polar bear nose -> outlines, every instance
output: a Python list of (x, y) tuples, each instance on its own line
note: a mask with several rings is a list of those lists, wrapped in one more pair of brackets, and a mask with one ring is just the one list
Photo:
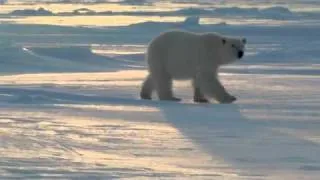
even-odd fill
[(243, 51), (238, 51), (238, 57), (239, 59), (243, 57), (244, 53)]

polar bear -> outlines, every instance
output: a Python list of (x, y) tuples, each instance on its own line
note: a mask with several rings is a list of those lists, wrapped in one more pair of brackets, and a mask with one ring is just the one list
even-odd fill
[(239, 38), (223, 36), (217, 33), (195, 33), (177, 30), (172, 30), (161, 34), (152, 40), (149, 44), (147, 50), (146, 57), (149, 73), (142, 85), (140, 96), (143, 99), (151, 99), (152, 93), (155, 89), (160, 100), (180, 101), (181, 99), (174, 97), (172, 90), (172, 80), (192, 80), (194, 92), (193, 98), (194, 102), (204, 103), (209, 102), (207, 98), (212, 98), (221, 103), (231, 103), (237, 99), (228, 93), (218, 79), (218, 68), (222, 65), (231, 63), (243, 57), (246, 42), (246, 38)]

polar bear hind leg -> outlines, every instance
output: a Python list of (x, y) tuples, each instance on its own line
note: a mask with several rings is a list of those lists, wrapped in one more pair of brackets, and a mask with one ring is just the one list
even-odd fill
[(152, 77), (154, 80), (155, 88), (157, 92), (158, 96), (160, 100), (175, 101), (179, 101), (182, 99), (174, 97), (172, 90), (172, 79), (169, 74), (165, 73), (167, 72), (162, 71), (160, 75), (160, 73), (154, 73), (152, 76)]
[(174, 97), (172, 91), (172, 80), (169, 75), (164, 75), (158, 74), (153, 76), (152, 77), (150, 73), (146, 78), (142, 85), (141, 91), (140, 94), (141, 99), (146, 99), (151, 100), (152, 98), (152, 92), (156, 89), (158, 96), (160, 100), (178, 101), (182, 100), (181, 99)]
[(144, 81), (142, 85), (141, 91), (140, 94), (141, 99), (146, 99), (151, 100), (152, 98), (152, 93), (155, 87), (154, 86), (154, 81), (153, 83), (152, 78), (150, 74), (149, 74)]

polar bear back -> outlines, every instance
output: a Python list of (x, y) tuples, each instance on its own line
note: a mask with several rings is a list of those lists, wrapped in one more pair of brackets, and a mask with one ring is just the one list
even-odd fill
[(199, 34), (189, 32), (181, 31), (170, 31), (162, 34), (157, 37), (151, 41), (148, 47), (147, 58), (149, 69), (154, 69), (159, 70), (161, 66), (161, 71), (165, 71), (170, 74), (171, 77), (177, 79), (188, 79), (193, 76), (201, 69), (204, 71), (204, 69), (214, 69), (219, 63), (219, 50), (220, 46), (215, 45), (214, 43), (210, 45), (210, 49), (208, 46), (209, 39), (215, 41), (219, 41), (220, 43), (221, 36), (215, 33)]

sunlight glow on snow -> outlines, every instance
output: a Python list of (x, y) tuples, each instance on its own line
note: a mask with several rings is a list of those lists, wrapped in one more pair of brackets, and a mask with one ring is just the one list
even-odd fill
[(117, 4), (102, 4), (104, 5), (98, 4), (94, 5), (72, 4), (44, 4), (16, 5), (12, 5), (8, 4), (8, 5), (1, 6), (1, 10), (0, 12), (8, 12), (19, 9), (38, 9), (42, 7), (45, 7), (45, 9), (49, 10), (56, 13), (59, 12), (68, 12), (72, 11), (76, 9), (85, 8), (91, 9), (97, 11), (132, 11), (136, 9), (132, 6), (125, 6)]
[(34, 74), (24, 74), (12, 76), (11, 75), (7, 76), (0, 76), (0, 84), (22, 84), (20, 85), (27, 84), (46, 84), (50, 85), (50, 83), (62, 84), (66, 85), (79, 84), (103, 85), (104, 84), (111, 83), (119, 85), (131, 84), (133, 83), (137, 84), (140, 83), (141, 79), (144, 78), (147, 72), (138, 70), (130, 70), (126, 71), (124, 70), (116, 72), (96, 73), (92, 73), (89, 77), (87, 73), (56, 73)]
[[(148, 21), (171, 22), (183, 21), (186, 18), (182, 17), (164, 17), (152, 16), (148, 17), (144, 16), (140, 17), (140, 16), (88, 16), (32, 16), (28, 17), (16, 18), (15, 17), (14, 22), (20, 24), (41, 24), (46, 25), (46, 24), (66, 26), (123, 26)], [(1, 19), (1, 21), (5, 21), (10, 22), (14, 19), (9, 18), (5, 19)]]
[[(0, 145), (0, 155), (5, 154), (5, 158), (25, 161), (26, 165), (20, 168), (26, 171), (32, 171), (27, 164), (37, 159), (41, 159), (49, 167), (55, 158), (60, 160), (60, 167), (68, 171), (80, 167), (84, 170), (90, 170), (96, 168), (114, 170), (118, 169), (129, 170), (134, 170), (142, 169), (145, 173), (154, 172), (169, 174), (180, 174), (184, 176), (195, 176), (202, 174), (217, 176), (236, 177), (236, 173), (231, 170), (221, 159), (212, 157), (202, 152), (190, 141), (184, 138), (180, 132), (169, 124), (162, 122), (145, 121), (141, 122), (138, 121), (134, 122), (118, 119), (109, 119), (90, 117), (86, 114), (94, 109), (89, 106), (81, 106), (81, 111), (73, 110), (68, 108), (77, 108), (80, 106), (72, 105), (59, 110), (61, 106), (57, 109), (53, 109), (46, 113), (39, 113), (29, 108), (24, 111), (17, 111), (8, 109), (7, 113), (1, 112), (2, 117), (7, 116), (12, 122), (6, 121), (7, 127), (0, 127), (2, 142)], [(118, 112), (117, 108), (97, 109), (96, 113), (104, 113), (105, 118), (108, 118), (108, 111), (114, 111), (120, 113), (132, 113), (129, 106), (128, 108)], [(50, 123), (46, 123), (42, 118), (49, 118), (51, 119)], [(191, 160), (193, 165), (188, 165)], [(216, 163), (216, 167), (210, 165)], [(56, 169), (50, 169), (50, 171), (56, 171)], [(29, 127), (35, 130), (30, 131)]]
[(92, 53), (101, 54), (105, 54), (111, 56), (115, 54), (120, 55), (118, 54), (125, 55), (132, 55), (136, 54), (145, 53), (146, 49), (146, 45), (109, 45), (95, 44), (91, 44), (91, 49)]
[(125, 105), (127, 106), (107, 105), (76, 105), (78, 104), (68, 105), (58, 104), (55, 106), (62, 107), (71, 107), (84, 109), (88, 110), (92, 109), (93, 110), (100, 110), (117, 111), (123, 111), (140, 112), (158, 112), (160, 111), (156, 108), (150, 107), (144, 106), (146, 107), (140, 107)]

